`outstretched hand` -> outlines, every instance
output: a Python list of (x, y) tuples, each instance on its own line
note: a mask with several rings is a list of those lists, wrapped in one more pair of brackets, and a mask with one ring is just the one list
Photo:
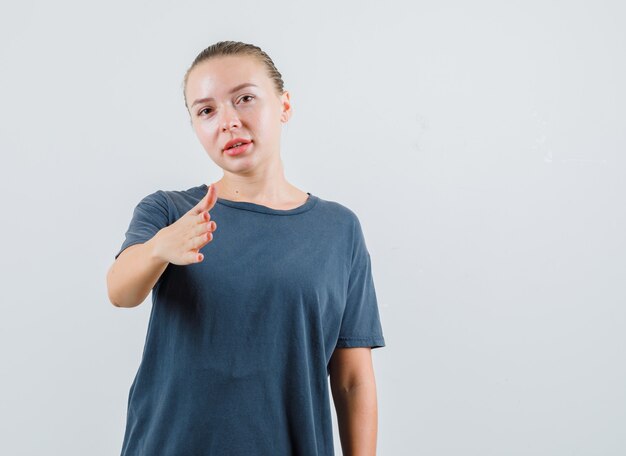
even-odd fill
[(217, 200), (217, 192), (214, 186), (210, 185), (206, 194), (198, 203), (174, 223), (160, 230), (154, 237), (155, 256), (175, 265), (186, 265), (201, 262), (205, 256), (198, 251), (213, 240), (213, 232), (216, 228), (216, 222), (211, 220), (210, 210), (214, 207)]

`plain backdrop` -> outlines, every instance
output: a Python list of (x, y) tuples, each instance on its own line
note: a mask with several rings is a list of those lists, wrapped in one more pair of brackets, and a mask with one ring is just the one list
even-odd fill
[[(620, 1), (499, 1), (175, 2), (47, 2), (37, 1), (0, 7), (0, 129), (2, 214), (0, 455), (116, 455), (121, 450), (129, 388), (140, 362), (151, 308), (150, 297), (139, 308), (119, 309), (108, 302), (105, 277), (139, 199), (157, 190), (187, 189), (222, 177), (195, 137), (182, 101), (182, 76), (199, 51), (218, 40), (237, 40), (258, 45), (272, 57), (291, 93), (294, 115), (284, 128), (281, 151), (287, 179), (301, 189), (350, 207), (360, 218), (371, 258), (386, 346), (373, 351), (379, 406), (378, 455), (523, 456), (626, 455), (625, 164), (626, 6)], [(333, 409), (336, 455), (342, 453)]]

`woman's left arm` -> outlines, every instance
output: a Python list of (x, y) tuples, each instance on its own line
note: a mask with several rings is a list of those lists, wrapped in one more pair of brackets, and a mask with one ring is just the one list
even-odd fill
[(370, 347), (354, 347), (350, 348), (335, 348), (329, 364), (330, 384), (336, 411), (343, 455), (348, 456), (375, 456), (376, 452), (378, 415), (376, 387)]

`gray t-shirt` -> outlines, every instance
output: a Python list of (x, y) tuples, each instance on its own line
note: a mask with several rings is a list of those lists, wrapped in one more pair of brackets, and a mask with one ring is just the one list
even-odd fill
[[(199, 251), (205, 256), (202, 262), (183, 266), (169, 264), (152, 290), (152, 308), (141, 362), (130, 389), (122, 456), (159, 455), (334, 456), (328, 375), (328, 364), (335, 347), (385, 347), (371, 268), (370, 257), (357, 215), (345, 206), (310, 194), (302, 206), (284, 211), (248, 202), (237, 202), (219, 198), (210, 213), (217, 226), (213, 239)], [(208, 188), (205, 184), (182, 191), (157, 191), (143, 198), (136, 206), (125, 239), (115, 258), (128, 246), (148, 241), (161, 229), (175, 222), (205, 196)]]

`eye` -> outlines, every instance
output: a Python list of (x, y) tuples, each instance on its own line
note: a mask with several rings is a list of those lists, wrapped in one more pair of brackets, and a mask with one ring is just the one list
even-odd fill
[(204, 108), (197, 113), (200, 115), (206, 111), (212, 109), (210, 108), (206, 107), (208, 108)]
[(241, 101), (242, 100), (245, 98), (249, 98), (253, 99), (255, 97), (250, 95), (249, 95), (245, 95), (241, 97)]

